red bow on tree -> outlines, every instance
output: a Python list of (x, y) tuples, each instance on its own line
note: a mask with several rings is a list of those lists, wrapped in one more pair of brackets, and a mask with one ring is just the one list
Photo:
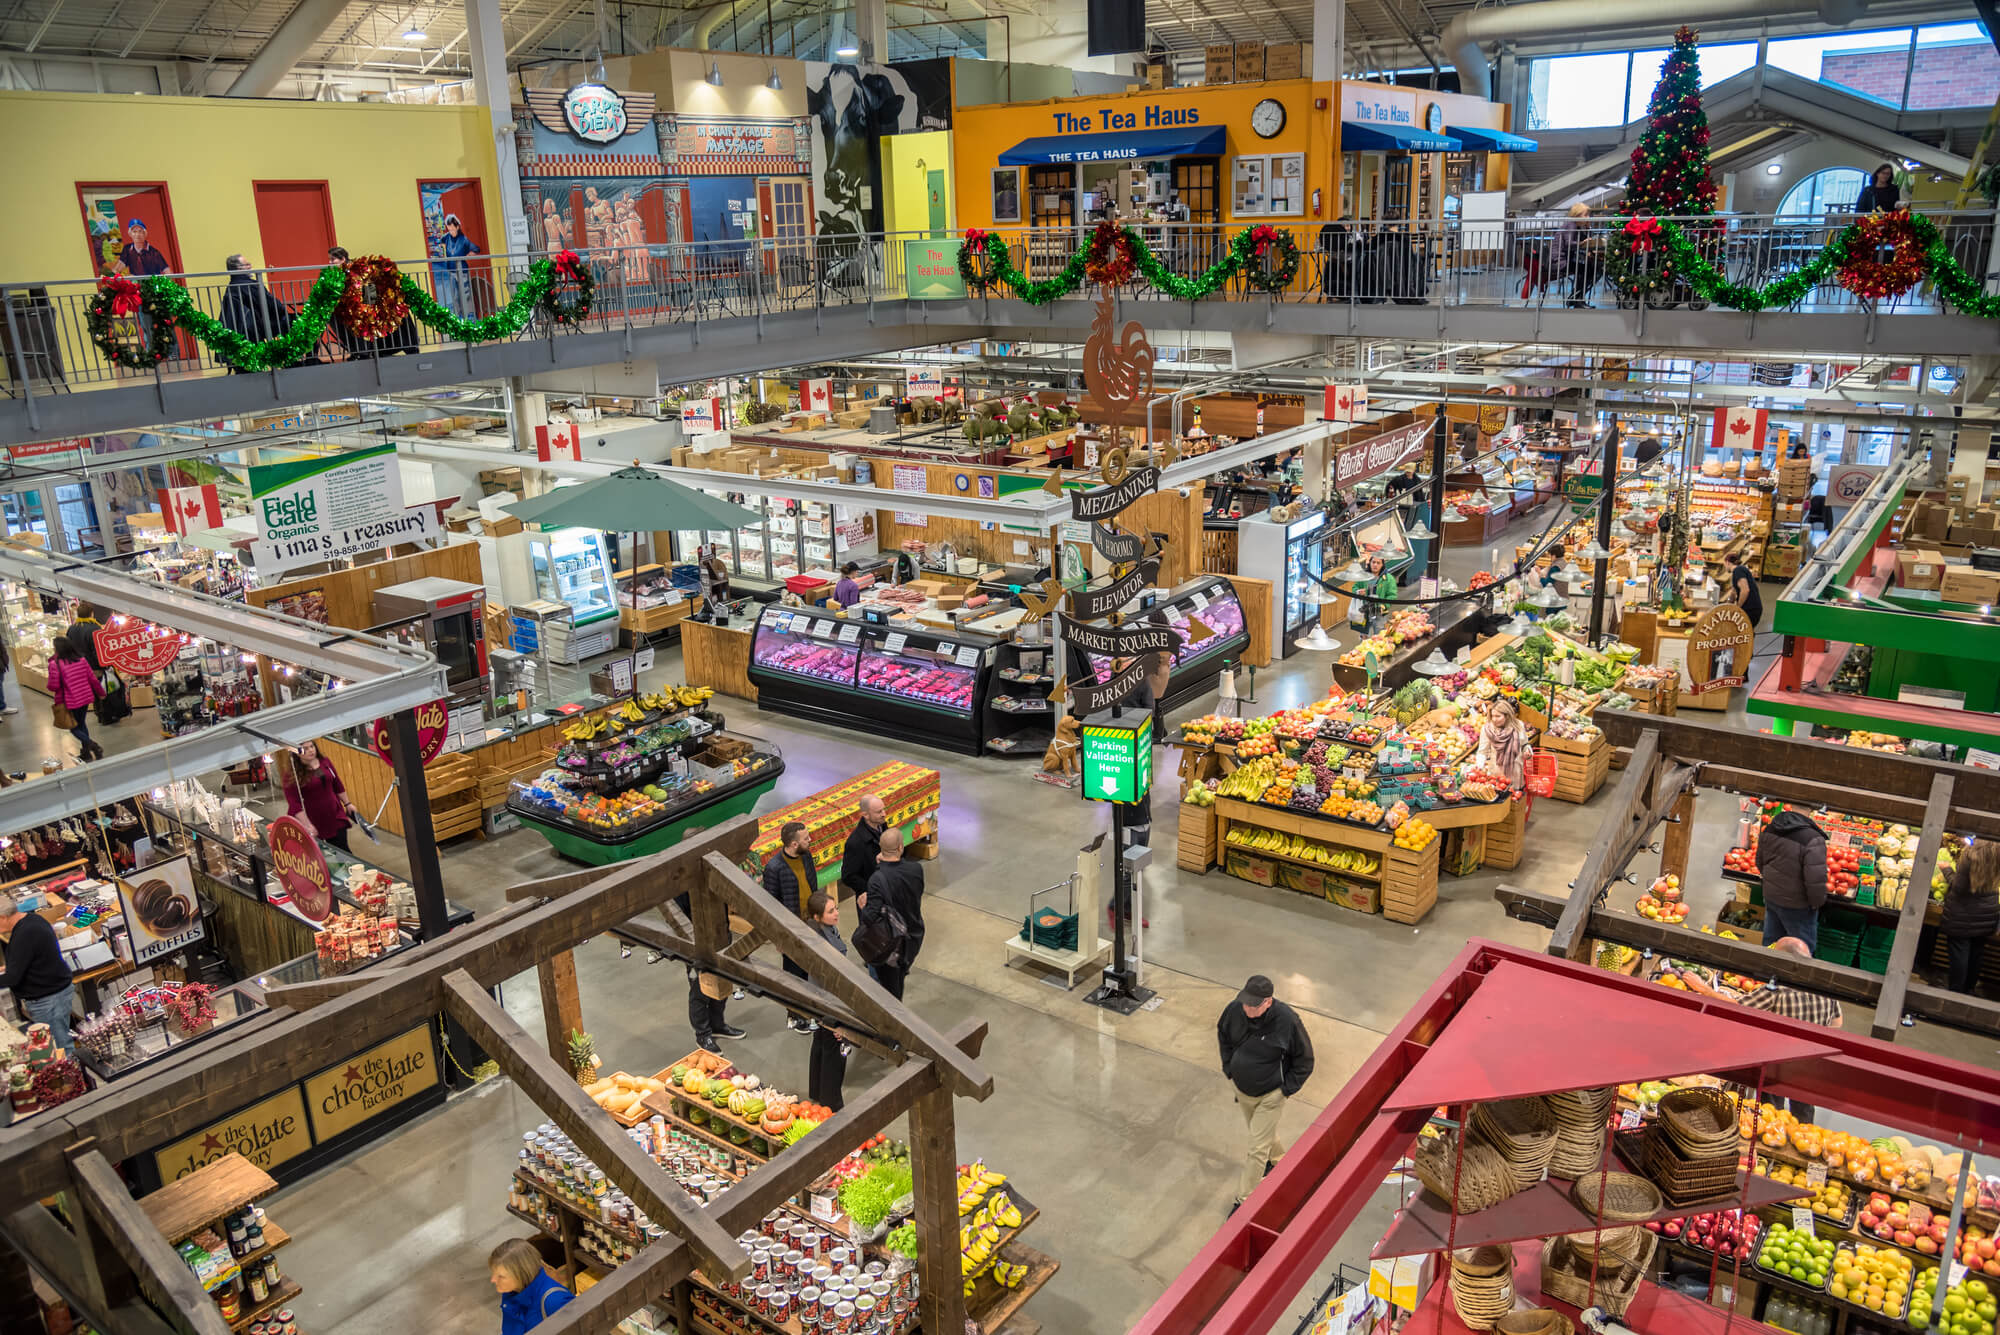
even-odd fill
[(1629, 219), (1623, 229), (1625, 235), (1631, 239), (1634, 252), (1643, 252), (1652, 249), (1660, 234), (1660, 225), (1657, 219), (1649, 217)]
[(100, 289), (112, 294), (111, 313), (117, 317), (126, 317), (139, 313), (143, 304), (143, 293), (138, 283), (126, 276), (109, 276), (100, 280)]
[(574, 250), (566, 249), (554, 256), (554, 264), (557, 272), (563, 279), (574, 282), (581, 280), (581, 259)]
[(976, 228), (968, 228), (965, 233), (965, 242), (976, 249), (981, 247), (990, 234), (984, 230)]

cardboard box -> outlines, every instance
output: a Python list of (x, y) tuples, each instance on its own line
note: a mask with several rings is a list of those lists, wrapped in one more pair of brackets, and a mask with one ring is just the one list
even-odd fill
[(1948, 538), (1950, 515), (1948, 507), (1934, 501), (1925, 500), (1919, 503), (1911, 518), (1909, 526), (1905, 530), (1906, 534), (1912, 533), (1932, 543), (1943, 542)]
[(1347, 881), (1330, 876), (1325, 896), (1332, 903), (1357, 912), (1369, 914), (1380, 913), (1382, 906), (1379, 886)]
[(1164, 59), (1149, 59), (1146, 64), (1146, 86), (1153, 90), (1162, 90), (1168, 86), (1168, 66)]
[(1420, 1304), (1436, 1274), (1436, 1253), (1371, 1260), (1368, 1290), (1370, 1294), (1406, 1311), (1413, 1310)]
[(1225, 84), (1234, 81), (1234, 47), (1228, 44), (1210, 45), (1205, 48), (1204, 82), (1208, 84)]
[(1225, 870), (1228, 874), (1265, 886), (1277, 885), (1276, 863), (1233, 847), (1226, 854)]
[(524, 523), (518, 516), (506, 515), (500, 517), (483, 520), (484, 533), (488, 536), (499, 537), (521, 533), (524, 529)]
[(1271, 43), (1265, 50), (1265, 78), (1269, 80), (1296, 79), (1303, 76), (1304, 49), (1302, 43)]
[(1265, 80), (1265, 48), (1261, 42), (1245, 42), (1234, 45), (1234, 81), (1239, 82), (1257, 82)]
[(1938, 587), (1942, 601), (1975, 605), (1989, 605), (2000, 600), (2000, 576), (1963, 566), (1946, 566), (1942, 581)]
[(1897, 584), (1904, 588), (1914, 590), (1938, 590), (1943, 574), (1944, 563), (1941, 555), (1933, 550), (1919, 549), (1897, 552)]

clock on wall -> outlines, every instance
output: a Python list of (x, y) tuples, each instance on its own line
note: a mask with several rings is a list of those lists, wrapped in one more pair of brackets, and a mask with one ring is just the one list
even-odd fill
[(1441, 133), (1444, 127), (1445, 117), (1441, 104), (1433, 101), (1428, 107), (1426, 113), (1426, 129), (1433, 134)]
[(1260, 138), (1272, 138), (1281, 132), (1286, 122), (1285, 108), (1278, 100), (1266, 98), (1258, 102), (1253, 109), (1250, 119), (1251, 128)]

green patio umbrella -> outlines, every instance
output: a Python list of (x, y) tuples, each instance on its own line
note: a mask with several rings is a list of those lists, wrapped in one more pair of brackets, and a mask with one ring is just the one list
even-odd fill
[(763, 515), (674, 481), (636, 464), (609, 475), (505, 506), (505, 510), (522, 521), (621, 532), (668, 530), (732, 530), (763, 522)]

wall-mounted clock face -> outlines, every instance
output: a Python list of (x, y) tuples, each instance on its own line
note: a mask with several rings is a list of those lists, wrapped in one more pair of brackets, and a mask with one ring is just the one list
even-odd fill
[(1260, 138), (1271, 138), (1281, 132), (1286, 122), (1285, 108), (1278, 100), (1266, 98), (1258, 102), (1253, 109), (1250, 119), (1251, 128)]

